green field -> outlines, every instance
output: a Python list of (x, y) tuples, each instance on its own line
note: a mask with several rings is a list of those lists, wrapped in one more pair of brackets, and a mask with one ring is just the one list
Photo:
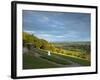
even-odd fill
[[(48, 68), (53, 68), (62, 67), (66, 67), (68, 65), (73, 65), (71, 66), (72, 68), (73, 66), (75, 65), (70, 62), (71, 61), (75, 63), (77, 63), (81, 66), (90, 66), (90, 62), (87, 60), (85, 60), (81, 58), (73, 57), (59, 54), (51, 53), (51, 56), (49, 56), (47, 55), (47, 51), (42, 50), (38, 49), (34, 48), (36, 49), (33, 49), (34, 52), (39, 54), (41, 56), (36, 57), (38, 56), (34, 56), (34, 53), (31, 53), (23, 54), (23, 69), (33, 69)], [(78, 65), (77, 66), (78, 68)]]
[(62, 50), (61, 54), (68, 55), (69, 56), (73, 56), (81, 58), (86, 59), (90, 61), (90, 56), (91, 54), (90, 53), (91, 49), (90, 48), (91, 46), (89, 41), (82, 41), (78, 42), (54, 42), (51, 44), (55, 45), (55, 47), (63, 49)]
[[(29, 51), (25, 52), (23, 52), (23, 69), (33, 69), (48, 68), (65, 67), (73, 67), (86, 66), (90, 66), (91, 64), (91, 42), (89, 41), (84, 41), (62, 42), (50, 42), (46, 40), (38, 38), (38, 37), (33, 34), (30, 34), (26, 32), (23, 32), (23, 48), (25, 48)], [(50, 51), (50, 55), (48, 55), (48, 51)]]
[(66, 60), (55, 57), (54, 55), (50, 56), (47, 55), (47, 51), (46, 53), (45, 50), (43, 54), (43, 50), (39, 50), (35, 49), (33, 50), (41, 56), (36, 57), (38, 56), (34, 56), (34, 54), (32, 53), (23, 54), (23, 69), (34, 69), (38, 68), (36, 69), (41, 68), (48, 68), (61, 67), (64, 65), (68, 65), (72, 63), (70, 63)]
[(53, 56), (40, 56), (44, 59), (46, 59), (53, 62), (60, 64), (66, 65), (71, 64), (67, 61)]
[(57, 65), (55, 65), (49, 62), (45, 61), (45, 60), (38, 57), (35, 57), (31, 55), (27, 54), (23, 54), (23, 69), (31, 69), (42, 68), (46, 68), (57, 67)]
[(82, 65), (85, 66), (90, 66), (90, 61), (80, 58), (76, 57), (68, 56), (55, 54), (66, 59), (68, 59), (72, 61)]

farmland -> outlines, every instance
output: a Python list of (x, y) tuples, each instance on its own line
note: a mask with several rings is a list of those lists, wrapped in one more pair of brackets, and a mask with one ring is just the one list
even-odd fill
[[(81, 41), (73, 42), (75, 41), (71, 42), (49, 42), (43, 39), (40, 39), (32, 34), (33, 35), (31, 35), (27, 33), (23, 33), (23, 48), (25, 48), (29, 51), (25, 52), (23, 52), (23, 69), (34, 69), (49, 68), (65, 67), (78, 67), (82, 66), (82, 67), (86, 66), (90, 66), (91, 64), (91, 56), (90, 58), (91, 54), (90, 49), (91, 46), (89, 41)], [(50, 55), (48, 55), (48, 52), (50, 52)]]
[[(46, 68), (50, 68), (65, 67), (73, 67), (86, 66), (90, 66), (90, 60), (78, 57), (74, 54), (78, 53), (74, 51), (69, 51), (71, 50), (68, 51), (66, 48), (66, 53), (67, 51), (68, 53), (65, 54), (52, 52), (51, 51), (51, 56), (48, 56), (47, 52), (48, 54), (47, 50), (39, 49), (35, 48), (34, 47), (30, 53), (27, 53), (23, 54), (23, 69), (33, 69)], [(38, 56), (34, 56), (34, 52), (36, 54), (38, 54)], [(70, 52), (71, 53), (73, 54), (67, 54)], [(88, 55), (90, 54), (85, 54)], [(80, 54), (82, 54), (81, 52)]]

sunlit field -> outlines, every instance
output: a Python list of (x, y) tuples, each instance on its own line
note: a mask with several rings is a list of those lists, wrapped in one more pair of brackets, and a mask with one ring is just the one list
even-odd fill
[[(60, 43), (56, 42), (49, 43), (48, 41), (42, 40), (37, 38), (36, 36), (32, 35), (29, 34), (24, 32), (23, 35), (24, 41), (23, 45), (25, 49), (26, 47), (27, 51), (23, 53), (23, 69), (32, 69), (45, 68), (49, 68), (64, 67), (75, 67), (86, 66), (90, 66), (90, 42), (64, 42)], [(29, 41), (30, 42), (26, 43), (25, 39), (27, 39), (27, 37)], [(33, 41), (37, 41), (38, 42), (33, 42)], [(49, 55), (48, 53), (49, 51)], [(30, 43), (32, 44), (29, 44)]]
[(22, 13), (22, 24), (23, 28), (22, 31), (23, 53), (23, 69), (34, 69), (49, 68), (72, 67), (82, 67), (91, 66), (91, 24), (91, 15), (88, 13), (69, 12), (49, 11), (41, 11), (27, 10), (23, 10)]

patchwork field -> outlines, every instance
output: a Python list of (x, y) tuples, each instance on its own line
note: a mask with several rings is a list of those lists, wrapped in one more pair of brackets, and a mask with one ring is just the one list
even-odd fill
[[(80, 58), (73, 56), (65, 55), (63, 54), (51, 53), (51, 55), (49, 56), (47, 51), (46, 51), (39, 49), (34, 48), (31, 52), (30, 50), (30, 53), (24, 53), (23, 56), (23, 69), (33, 69), (46, 68), (50, 68), (65, 67), (75, 67), (86, 66), (90, 66), (90, 61), (82, 58)], [(37, 56), (35, 55), (34, 54), (34, 53), (38, 55)]]
[(49, 68), (66, 67), (75, 67), (86, 66), (90, 66), (91, 64), (91, 54), (90, 50), (91, 44), (90, 46), (90, 41), (83, 41), (67, 42), (50, 42), (46, 40), (42, 39), (41, 39), (37, 37), (33, 34), (32, 35), (28, 33), (24, 32), (23, 33), (23, 69), (32, 69)]

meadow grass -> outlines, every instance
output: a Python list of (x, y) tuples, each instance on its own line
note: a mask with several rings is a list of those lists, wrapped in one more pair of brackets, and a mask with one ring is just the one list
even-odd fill
[[(40, 57), (48, 60), (59, 64), (67, 65), (72, 64), (66, 60), (59, 58), (58, 58), (52, 54), (54, 54), (55, 53), (51, 53), (51, 56), (48, 56), (47, 51), (39, 50), (36, 51), (41, 55)], [(36, 49), (35, 48), (35, 50), (36, 50)]]
[(80, 58), (71, 56), (64, 55), (56, 54), (57, 55), (66, 59), (70, 60), (83, 66), (90, 66), (90, 64), (91, 66), (90, 61)]
[(58, 66), (48, 62), (49, 61), (45, 61), (45, 60), (38, 57), (35, 57), (31, 55), (25, 54), (23, 54), (23, 69), (30, 69), (43, 68), (47, 68), (58, 67)]
[(43, 58), (56, 63), (64, 65), (67, 65), (72, 64), (66, 60), (58, 58), (52, 55), (50, 56), (40, 56)]

